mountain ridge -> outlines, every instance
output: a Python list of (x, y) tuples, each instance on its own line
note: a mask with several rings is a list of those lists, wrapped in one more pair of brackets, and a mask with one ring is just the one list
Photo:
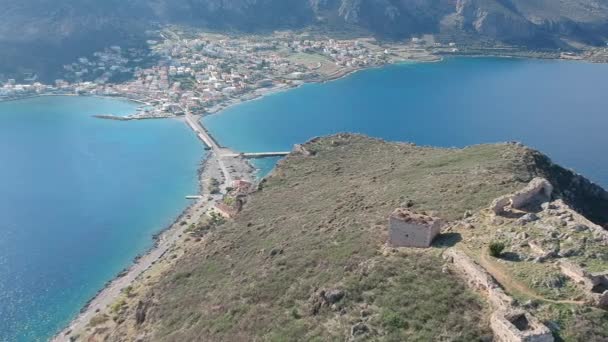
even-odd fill
[(573, 0), (569, 1), (527, 0), (305, 0), (179, 0), (175, 1), (161, 0), (98, 1), (84, 0), (26, 0), (20, 1), (4, 0), (0, 21), (0, 46), (5, 52), (0, 58), (0, 63), (6, 69), (30, 68), (34, 70), (40, 69), (40, 60), (50, 60), (55, 67), (62, 62), (112, 44), (127, 44), (144, 39), (146, 31), (165, 24), (180, 24), (215, 29), (248, 32), (282, 29), (301, 29), (309, 27), (330, 27), (350, 31), (355, 28), (384, 39), (406, 39), (412, 36), (425, 34), (448, 35), (452, 37), (465, 37), (470, 40), (487, 40), (527, 46), (531, 48), (567, 48), (570, 41), (593, 45), (604, 45), (608, 37), (608, 0)]

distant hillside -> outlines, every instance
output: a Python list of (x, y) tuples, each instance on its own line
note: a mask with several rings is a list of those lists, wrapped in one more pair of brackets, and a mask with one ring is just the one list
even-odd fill
[(222, 29), (254, 31), (315, 26), (348, 31), (357, 28), (382, 37), (399, 39), (419, 34), (428, 33), (473, 39), (487, 39), (527, 45), (533, 48), (563, 46), (565, 41), (576, 41), (596, 45), (604, 44), (608, 37), (608, 0), (171, 0), (115, 0), (105, 1), (83, 0), (3, 0), (0, 15), (0, 71), (24, 67), (39, 71), (109, 44), (126, 44), (140, 38), (146, 29), (160, 23), (175, 23)]
[[(324, 341), (367, 340), (390, 341), (476, 341), (490, 336), (487, 307), (481, 297), (465, 287), (464, 282), (451, 273), (442, 272), (441, 250), (455, 242), (456, 234), (447, 234), (430, 249), (407, 249), (396, 251), (385, 248), (388, 214), (397, 206), (407, 206), (417, 211), (426, 211), (448, 220), (459, 220), (465, 212), (487, 207), (494, 198), (520, 188), (535, 176), (546, 176), (556, 185), (558, 194), (568, 194), (570, 203), (590, 201), (598, 207), (585, 209), (599, 220), (606, 220), (608, 200), (605, 193), (555, 165), (539, 153), (517, 144), (482, 145), (461, 149), (440, 149), (385, 142), (356, 135), (335, 135), (310, 142), (304, 147), (314, 155), (292, 154), (280, 164), (235, 220), (215, 228), (159, 276), (154, 275), (146, 285), (134, 287), (112, 309), (111, 318), (103, 313), (92, 323), (87, 334), (96, 336), (92, 340), (117, 341)], [(586, 340), (600, 341), (606, 329), (601, 312), (592, 310), (580, 311), (564, 308), (561, 336), (585, 336)], [(107, 322), (117, 322), (110, 329)]]

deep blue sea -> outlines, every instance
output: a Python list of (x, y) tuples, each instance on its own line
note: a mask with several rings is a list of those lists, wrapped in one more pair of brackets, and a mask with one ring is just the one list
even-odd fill
[(130, 114), (136, 109), (135, 105), (125, 101), (87, 97), (42, 97), (0, 104), (0, 341), (32, 341), (45, 340), (66, 324), (99, 289), (132, 261), (134, 257), (153, 245), (152, 235), (169, 225), (188, 204), (184, 197), (197, 191), (197, 169), (204, 155), (202, 146), (183, 122), (172, 120), (125, 122), (96, 119), (91, 114)]
[(339, 80), (323, 84), (308, 84), (297, 89), (275, 94), (229, 108), (218, 115), (206, 117), (204, 123), (222, 144), (243, 151), (282, 151), (316, 136), (345, 131), (362, 133), (394, 141), (408, 141), (423, 145), (458, 147), (474, 144), (517, 140), (541, 150), (566, 167), (572, 168), (606, 187), (608, 183), (608, 65), (577, 62), (489, 58), (477, 59), (454, 58), (439, 63), (403, 64), (359, 72)]

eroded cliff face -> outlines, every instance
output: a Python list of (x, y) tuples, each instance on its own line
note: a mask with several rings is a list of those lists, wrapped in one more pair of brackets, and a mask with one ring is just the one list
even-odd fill
[(479, 34), (490, 38), (508, 41), (529, 41), (537, 34), (537, 30), (532, 23), (517, 15), (513, 8), (506, 7), (498, 2), (490, 2), (486, 0), (458, 0), (456, 6), (456, 14), (461, 17), (461, 21), (464, 25), (463, 29), (473, 30)]
[[(569, 1), (525, 0), (172, 0), (150, 0), (106, 1), (102, 2), (86, 0), (79, 1), (67, 0), (52, 1), (42, 0), (8, 0), (0, 16), (0, 41), (22, 41), (47, 34), (46, 39), (50, 40), (69, 36), (79, 31), (95, 31), (112, 28), (132, 29), (134, 23), (187, 23), (251, 31), (289, 27), (296, 28), (316, 24), (328, 17), (337, 18), (344, 23), (358, 25), (374, 33), (396, 37), (404, 37), (412, 34), (438, 32), (444, 29), (468, 31), (500, 40), (509, 39), (528, 39), (542, 32), (564, 34), (608, 35), (608, 32), (602, 32), (608, 22), (608, 0), (575, 0)], [(18, 27), (22, 30), (21, 34), (15, 34)], [(450, 22), (455, 25), (442, 25)]]

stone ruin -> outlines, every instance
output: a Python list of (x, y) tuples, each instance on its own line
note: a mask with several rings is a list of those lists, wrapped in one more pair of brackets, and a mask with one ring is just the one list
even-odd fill
[(292, 151), (295, 154), (301, 155), (306, 157), (311, 156), (314, 154), (303, 145), (301, 144), (295, 144)]
[(389, 216), (389, 230), (388, 245), (392, 247), (412, 247), (425, 248), (430, 247), (436, 236), (440, 233), (442, 222), (439, 218), (413, 212), (404, 208), (398, 208)]
[(487, 271), (463, 252), (453, 248), (449, 248), (443, 254), (443, 258), (450, 263), (453, 264), (455, 269), (466, 279), (470, 287), (487, 295), (489, 301), (493, 309), (500, 310), (506, 310), (511, 307), (513, 303), (513, 299), (509, 297), (495, 280)]
[(550, 201), (553, 191), (553, 187), (551, 183), (543, 178), (534, 178), (526, 187), (512, 194), (506, 195), (494, 200), (491, 206), (491, 210), (497, 215), (504, 215), (510, 211), (514, 210), (519, 211), (525, 211), (536, 208), (540, 208), (540, 204)]
[(494, 333), (494, 337), (495, 341), (508, 342), (553, 342), (554, 339), (549, 329), (537, 319), (529, 313), (522, 310), (504, 311), (498, 310), (492, 314), (491, 321), (491, 326)]
[(553, 342), (554, 340), (552, 333), (547, 327), (529, 313), (514, 307), (514, 300), (506, 293), (489, 273), (463, 252), (453, 248), (449, 248), (443, 253), (443, 257), (454, 266), (455, 270), (468, 280), (468, 285), (486, 295), (493, 311), (490, 322), (494, 335), (496, 341), (507, 342)]
[(559, 265), (562, 273), (571, 279), (586, 291), (591, 304), (601, 308), (608, 309), (608, 271), (600, 273), (591, 273), (578, 265), (566, 260), (560, 260)]

